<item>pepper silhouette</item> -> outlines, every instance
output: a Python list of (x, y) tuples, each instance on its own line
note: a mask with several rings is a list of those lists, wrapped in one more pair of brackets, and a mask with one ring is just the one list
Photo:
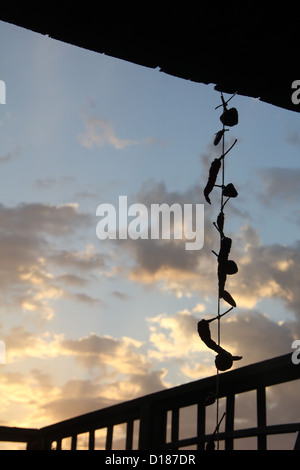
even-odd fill
[[(221, 162), (228, 153), (233, 147), (236, 143), (237, 141), (236, 139), (229, 149), (218, 158), (214, 159), (214, 160), (211, 164), (209, 172), (209, 177), (206, 186), (204, 190), (204, 195), (206, 200), (210, 205), (211, 203), (209, 196), (210, 193), (213, 189), (215, 185), (218, 174), (221, 166)], [(236, 196), (231, 196), (234, 197)]]
[(222, 212), (222, 209), (217, 218), (217, 228), (219, 231), (222, 239), (224, 236), (224, 232), (223, 232), (225, 216), (223, 210)]
[(238, 193), (235, 188), (233, 184), (231, 183), (230, 183), (223, 187), (223, 196), (224, 196), (228, 197), (233, 198), (237, 197)]
[(223, 129), (219, 131), (215, 134), (214, 143), (215, 146), (218, 145), (218, 144), (221, 140), (226, 130), (227, 131), (229, 130), (227, 129)]
[(220, 251), (218, 257), (218, 271), (219, 293), (219, 297), (224, 299), (226, 302), (235, 307), (236, 303), (229, 293), (225, 290), (225, 286), (227, 275), (235, 274), (239, 270), (235, 262), (231, 260), (227, 260), (230, 252), (232, 241), (229, 237), (223, 237), (221, 240), (221, 244)]
[(238, 112), (236, 108), (233, 108), (227, 109), (227, 107), (229, 100), (226, 103), (222, 94), (221, 97), (223, 108), (223, 113), (220, 118), (221, 121), (224, 126), (228, 126), (232, 127), (238, 123)]
[(197, 327), (198, 333), (201, 339), (206, 345), (209, 348), (213, 350), (218, 353), (226, 352), (225, 350), (218, 345), (217, 344), (211, 337), (211, 331), (210, 333), (209, 323), (215, 319), (210, 320), (206, 320), (204, 319), (199, 321)]
[(210, 205), (211, 203), (209, 196), (210, 192), (213, 190), (218, 174), (221, 164), (221, 158), (216, 158), (211, 164), (209, 172), (209, 176), (207, 184), (204, 190), (204, 195), (206, 200)]
[(223, 113), (220, 118), (221, 121), (224, 125), (232, 127), (238, 123), (238, 112), (236, 108), (232, 108), (228, 109), (226, 107)]
[[(197, 327), (198, 333), (201, 339), (206, 345), (209, 348), (213, 350), (218, 353), (215, 359), (215, 364), (218, 370), (224, 371), (230, 369), (234, 361), (242, 359), (242, 356), (233, 356), (227, 351), (219, 345), (211, 338), (211, 334), (209, 326), (209, 323), (219, 317), (214, 317), (213, 319), (207, 320), (203, 319), (198, 322)], [(228, 311), (223, 314), (219, 316), (222, 316), (229, 312)]]

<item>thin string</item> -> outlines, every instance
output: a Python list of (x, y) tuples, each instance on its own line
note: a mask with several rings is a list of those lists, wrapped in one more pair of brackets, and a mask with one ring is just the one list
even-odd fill
[[(224, 201), (225, 175), (225, 156), (233, 147), (237, 143), (237, 138), (233, 143), (229, 149), (225, 152), (225, 130), (226, 132), (225, 126), (226, 120), (221, 120), (223, 125), (221, 137), (222, 141), (222, 154), (220, 158), (221, 163), (222, 185), (214, 185), (221, 188), (220, 209), (220, 220), (222, 221), (221, 226), (214, 223), (215, 227), (218, 229), (220, 237), (220, 252), (221, 250), (224, 234), (223, 227), (224, 229), (224, 207), (231, 196), (229, 196), (224, 203)], [(219, 451), (219, 428), (222, 421), (226, 413), (224, 413), (220, 421), (219, 416), (219, 408), (220, 386), (220, 372), (217, 366), (216, 385), (216, 425), (215, 430), (213, 434), (217, 438), (212, 437), (212, 441), (217, 440), (217, 448)], [(232, 307), (221, 315), (220, 281), (219, 279), (218, 287), (217, 304), (217, 316), (210, 321), (217, 319), (217, 336), (218, 345), (220, 348), (221, 338), (221, 317), (230, 311), (234, 307)], [(236, 94), (232, 95), (227, 101), (227, 103), (224, 99), (222, 91), (221, 94), (221, 98), (222, 104), (214, 108), (217, 109), (222, 106), (225, 112), (228, 103)], [(219, 255), (213, 251), (214, 254), (218, 257)], [(234, 123), (227, 125), (234, 125)], [(217, 138), (217, 144), (219, 141)], [(218, 273), (218, 279), (219, 277), (219, 271)]]
[[(219, 380), (220, 374), (217, 368), (216, 387), (216, 433), (218, 437), (219, 431)], [(217, 321), (218, 335), (217, 333), (218, 339), (218, 344), (220, 347), (221, 335), (221, 320), (220, 305), (220, 301), (219, 288), (218, 291), (218, 316)], [(223, 196), (223, 190), (225, 178), (225, 167), (224, 158), (222, 158), (222, 183), (221, 194), (220, 209), (220, 213), (223, 209), (223, 203), (224, 205)], [(225, 125), (223, 124), (222, 147), (222, 155), (226, 154), (225, 153)], [(219, 439), (217, 439), (217, 448), (219, 451)], [(221, 92), (222, 103), (224, 103), (223, 96)], [(220, 244), (222, 236), (220, 231)]]

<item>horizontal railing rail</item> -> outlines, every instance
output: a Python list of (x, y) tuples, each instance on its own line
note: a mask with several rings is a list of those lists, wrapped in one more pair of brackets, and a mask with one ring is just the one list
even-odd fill
[(223, 441), (225, 442), (232, 439), (240, 439), (252, 437), (264, 436), (269, 436), (287, 434), (291, 433), (292, 434), (300, 432), (300, 422), (295, 423), (265, 426), (264, 428), (257, 428), (259, 427), (241, 429), (229, 432), (220, 432), (217, 437), (213, 436), (212, 434), (208, 434), (201, 437), (195, 437), (183, 439), (176, 441), (168, 442), (165, 447), (168, 450), (181, 448), (188, 447), (193, 445), (197, 445), (202, 447), (213, 438), (216, 440)]
[(39, 435), (39, 430), (33, 428), (33, 429), (14, 427), (0, 426), (0, 441), (9, 442), (27, 443), (30, 441), (37, 439)]
[[(87, 449), (95, 450), (95, 435), (98, 430), (104, 430), (106, 434), (104, 448), (110, 451), (113, 446), (115, 426), (123, 424), (125, 428), (125, 450), (132, 450), (134, 446), (134, 439), (136, 426), (139, 430), (135, 445), (135, 449), (148, 450), (179, 449), (187, 446), (195, 445), (199, 451), (205, 448), (205, 444), (212, 438), (212, 434), (207, 432), (205, 422), (206, 409), (205, 402), (208, 395), (216, 389), (216, 375), (154, 393), (53, 424), (40, 429), (28, 429), (0, 427), (0, 441), (26, 442), (28, 449), (38, 448), (47, 450), (54, 447), (59, 451), (62, 447), (62, 441), (68, 437), (71, 441), (70, 450), (76, 450), (78, 446), (78, 436), (85, 433), (88, 437)], [(267, 435), (291, 433), (297, 433), (300, 437), (300, 422), (268, 426), (266, 420), (266, 388), (270, 386), (300, 379), (300, 367), (292, 363), (291, 354), (282, 356), (278, 357), (219, 374), (219, 399), (224, 398), (226, 402), (225, 431), (219, 432), (214, 438), (225, 443), (225, 449), (233, 449), (235, 440), (250, 437), (257, 437), (257, 449), (267, 449)], [(253, 390), (256, 394), (256, 404), (257, 426), (252, 428), (244, 429), (234, 429), (234, 423), (235, 397), (239, 394)], [(179, 415), (180, 409), (191, 405), (196, 405), (197, 430), (195, 436), (187, 439), (179, 439)], [(171, 425), (167, 420), (171, 414)], [(167, 437), (169, 427), (171, 438)], [(295, 446), (300, 445), (300, 438)]]

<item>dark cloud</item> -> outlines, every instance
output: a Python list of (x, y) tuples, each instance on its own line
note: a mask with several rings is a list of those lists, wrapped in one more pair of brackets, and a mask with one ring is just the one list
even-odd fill
[[(127, 272), (123, 262), (122, 269), (132, 280), (149, 285), (159, 285), (177, 294), (192, 293), (201, 297), (214, 295), (217, 282), (217, 263), (212, 251), (219, 252), (217, 231), (211, 222), (218, 215), (212, 213), (212, 208), (205, 205), (204, 247), (200, 250), (189, 252), (185, 249), (184, 240), (130, 240), (118, 240), (114, 242), (123, 255), (127, 254), (130, 261), (127, 265)], [(227, 277), (227, 288), (237, 302), (237, 307), (248, 308), (254, 308), (261, 299), (277, 299), (284, 303), (288, 310), (298, 316), (300, 312), (300, 299), (298, 289), (299, 281), (299, 242), (289, 246), (277, 244), (262, 245), (257, 231), (248, 225), (244, 225), (238, 232), (232, 235), (233, 243), (230, 257), (237, 262), (239, 270), (236, 275)], [(150, 207), (150, 204), (163, 201), (170, 205), (176, 202), (180, 204), (203, 201), (200, 188), (196, 185), (186, 192), (182, 193), (176, 191), (168, 192), (164, 183), (149, 181), (144, 183), (139, 193), (132, 199)], [(291, 171), (286, 173), (291, 177)], [(294, 181), (299, 177), (295, 175)]]
[(300, 136), (299, 132), (295, 131), (290, 131), (287, 136), (286, 139), (287, 142), (294, 146), (296, 146), (300, 145)]
[(59, 250), (53, 249), (48, 256), (48, 262), (55, 265), (55, 266), (75, 269), (83, 273), (84, 272), (88, 273), (96, 269), (103, 268), (105, 265), (108, 258), (107, 256), (102, 254), (91, 252), (82, 252), (67, 250)]
[(100, 299), (96, 298), (90, 296), (85, 293), (70, 293), (69, 291), (69, 293), (65, 295), (65, 297), (70, 298), (76, 302), (78, 303), (79, 302), (85, 304), (86, 306), (97, 307), (102, 307), (106, 305), (105, 302)]
[(81, 276), (76, 275), (71, 273), (66, 273), (58, 276), (57, 276), (56, 280), (60, 283), (61, 283), (65, 284), (69, 286), (82, 287), (88, 283), (87, 279)]
[[(182, 280), (181, 291), (183, 286), (191, 282), (195, 275), (200, 276), (202, 271), (203, 279), (200, 280), (206, 284), (215, 267), (212, 268), (213, 255), (210, 253), (216, 230), (208, 219), (209, 217), (210, 207), (205, 211), (204, 233), (205, 241), (202, 249), (193, 251), (189, 251), (185, 249), (185, 240), (174, 240), (172, 232), (170, 240), (141, 239), (135, 240), (130, 239), (122, 240), (117, 239), (114, 243), (121, 252), (127, 254), (130, 260), (129, 276), (137, 282), (144, 282), (148, 284), (154, 283), (162, 281), (166, 285), (171, 285), (175, 279), (178, 286)], [(180, 204), (182, 208), (184, 204), (199, 204), (203, 203), (203, 197), (201, 188), (196, 185), (186, 192), (182, 193), (175, 191), (169, 192), (163, 182), (148, 181), (144, 182), (139, 192), (132, 197), (128, 204), (138, 202), (146, 206), (150, 215), (151, 204), (160, 204), (165, 203), (170, 206), (173, 204)]]
[(100, 305), (101, 301), (93, 298), (86, 293), (73, 293), (66, 290), (66, 286), (73, 287), (83, 286), (90, 280), (92, 271), (104, 267), (106, 258), (89, 250), (77, 251), (70, 248), (63, 250), (55, 249), (55, 243), (62, 243), (62, 237), (67, 236), (74, 238), (78, 230), (90, 226), (91, 221), (90, 216), (79, 212), (76, 206), (72, 205), (57, 206), (37, 203), (38, 204), (21, 204), (15, 207), (6, 207), (1, 203), (0, 208), (0, 254), (1, 258), (0, 273), (0, 279), (2, 291), (2, 303), (1, 307), (10, 310), (20, 309), (24, 311), (29, 311), (46, 318), (51, 318), (54, 313), (54, 302), (63, 297), (87, 304)]
[(11, 357), (16, 355), (25, 357), (30, 350), (34, 355), (34, 351), (37, 351), (39, 346), (39, 336), (34, 333), (29, 331), (22, 325), (13, 327), (4, 337), (7, 351)]
[[(243, 303), (255, 304), (258, 300), (271, 298), (281, 300), (289, 311), (294, 313), (297, 319), (300, 314), (300, 298), (299, 289), (300, 275), (298, 266), (300, 261), (300, 241), (288, 246), (276, 244), (272, 245), (263, 245), (259, 242), (258, 237), (251, 242), (246, 232), (245, 234), (244, 241), (246, 248), (243, 253), (241, 250), (237, 255), (239, 262), (239, 271), (237, 276), (231, 279), (231, 283), (237, 295)], [(246, 246), (247, 240), (250, 241)]]
[[(237, 310), (230, 311), (221, 321), (220, 328), (220, 345), (235, 355), (239, 355), (244, 358), (234, 365), (235, 368), (292, 352), (291, 347), (297, 328), (297, 322), (278, 322), (266, 315), (256, 310)], [(208, 363), (211, 367), (210, 375), (214, 373), (214, 361), (215, 353), (206, 347), (199, 337), (197, 330), (197, 322), (202, 319), (209, 319), (214, 316), (213, 312), (208, 313), (204, 312), (197, 317), (189, 312), (181, 313), (180, 312), (169, 316), (162, 315), (150, 321), (151, 332), (150, 340), (153, 345), (153, 353), (160, 362), (165, 364), (167, 368), (171, 368), (171, 364), (178, 358), (182, 361), (181, 369), (194, 377), (194, 372), (199, 376), (207, 375)], [(218, 333), (218, 325), (215, 321), (210, 324), (211, 336), (217, 343)], [(300, 329), (298, 325), (298, 338)]]
[(43, 413), (48, 421), (47, 424), (50, 424), (76, 416), (77, 416), (116, 404), (117, 400), (110, 399), (103, 396), (103, 386), (100, 385), (91, 380), (84, 380), (74, 379), (69, 381), (62, 387), (61, 392), (58, 398), (47, 401), (39, 406), (39, 413)]
[(150, 372), (146, 374), (132, 374), (129, 378), (129, 382), (135, 384), (138, 388), (138, 396), (142, 396), (162, 390), (167, 388), (163, 383), (163, 378), (166, 372), (162, 370), (156, 370)]
[(23, 203), (11, 208), (6, 207), (0, 203), (0, 218), (2, 230), (12, 233), (41, 233), (49, 235), (60, 235), (70, 233), (74, 230), (91, 224), (91, 216), (79, 212), (75, 204), (67, 204), (59, 206), (37, 203)]
[(18, 157), (21, 151), (21, 149), (22, 148), (18, 147), (12, 151), (11, 151), (5, 154), (7, 155), (1, 156), (0, 157), (0, 164), (3, 163), (7, 163), (13, 160), (17, 157)]
[(118, 339), (106, 336), (101, 336), (93, 333), (88, 336), (77, 340), (63, 340), (61, 344), (62, 352), (67, 353), (72, 353), (79, 362), (90, 368), (95, 366), (104, 367), (108, 366), (112, 367), (120, 372), (128, 374), (143, 373), (149, 368), (149, 364), (140, 353), (140, 343), (126, 338)]
[[(9, 309), (8, 311), (22, 308), (28, 300), (27, 305), (37, 309), (39, 308), (43, 311), (41, 302), (41, 298), (34, 298), (34, 289), (41, 290), (45, 283), (51, 283), (51, 280), (45, 278), (44, 264), (41, 258), (47, 251), (48, 245), (42, 238), (35, 235), (12, 233), (8, 234), (2, 230), (0, 233), (0, 255), (1, 259), (0, 270), (0, 279), (2, 292), (1, 307)], [(33, 278), (37, 284), (33, 285)]]
[(117, 291), (114, 291), (110, 294), (120, 300), (124, 301), (124, 300), (126, 301), (132, 299), (132, 296), (129, 295), (125, 293)]
[(45, 190), (50, 189), (56, 188), (61, 189), (62, 185), (64, 185), (76, 182), (75, 178), (74, 177), (66, 176), (61, 176), (63, 177), (53, 178), (47, 178), (37, 179), (35, 182), (35, 186), (39, 189)]
[(272, 168), (265, 168), (257, 171), (258, 176), (262, 184), (262, 190), (258, 196), (262, 202), (270, 207), (278, 207), (278, 204), (283, 204), (288, 205), (292, 203), (296, 203), (298, 204), (300, 196), (300, 168), (284, 168), (274, 167)]
[[(103, 381), (102, 383), (94, 380), (82, 380), (74, 379), (69, 381), (62, 387), (60, 395), (57, 399), (48, 401), (39, 407), (39, 412), (45, 414), (49, 420), (49, 415), (53, 423), (76, 416), (117, 404), (118, 403), (161, 390), (165, 388), (162, 382), (164, 372), (160, 371), (154, 371), (148, 374), (133, 374), (126, 379), (117, 381), (109, 385)], [(131, 395), (134, 389), (135, 395)]]
[(267, 359), (286, 354), (290, 352), (293, 339), (292, 332), (287, 323), (279, 324), (267, 316), (255, 310), (249, 310), (249, 311), (230, 316), (222, 321), (221, 330), (221, 336), (223, 344), (234, 349), (235, 353), (243, 356), (243, 361), (239, 364), (240, 366), (257, 362)]

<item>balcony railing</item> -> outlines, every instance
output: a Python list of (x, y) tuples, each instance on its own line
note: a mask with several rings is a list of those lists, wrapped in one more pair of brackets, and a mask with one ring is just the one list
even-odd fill
[[(105, 433), (104, 450), (113, 449), (113, 438), (116, 427), (121, 424), (125, 429), (124, 450), (178, 450), (193, 446), (198, 450), (204, 450), (214, 431), (207, 432), (206, 420), (207, 408), (205, 401), (208, 395), (216, 389), (216, 375), (186, 384), (158, 392), (73, 418), (39, 429), (28, 429), (0, 427), (0, 441), (26, 442), (27, 449), (59, 450), (63, 448), (62, 442), (68, 438), (70, 450), (78, 450), (78, 437), (84, 433), (87, 439), (86, 447), (89, 451), (97, 449), (95, 437), (100, 430)], [(300, 449), (300, 422), (267, 425), (267, 411), (266, 388), (275, 385), (295, 381), (295, 386), (298, 387), (300, 398), (300, 366), (292, 363), (291, 354), (282, 356), (229, 371), (219, 375), (219, 397), (225, 404), (224, 425), (214, 437), (224, 450), (233, 450), (236, 440), (252, 437), (256, 439), (256, 449), (267, 450), (267, 436), (294, 433), (293, 449)], [(242, 429), (235, 429), (235, 404), (237, 395), (253, 390), (256, 398), (256, 426)], [(192, 437), (179, 438), (179, 418), (181, 409), (194, 405), (196, 422), (195, 433)]]

